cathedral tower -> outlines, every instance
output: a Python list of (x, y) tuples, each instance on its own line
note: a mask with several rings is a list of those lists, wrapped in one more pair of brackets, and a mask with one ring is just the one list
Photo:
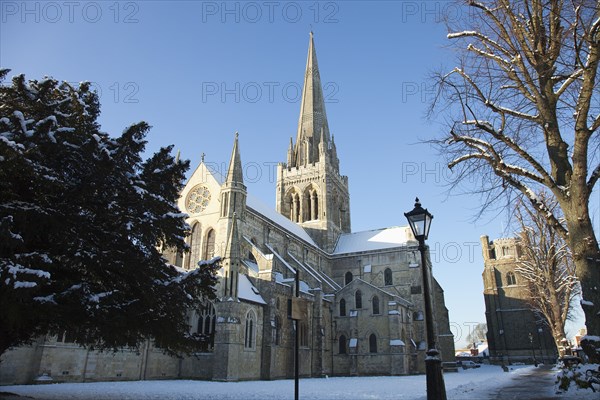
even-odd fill
[(350, 210), (348, 178), (339, 174), (339, 163), (334, 138), (330, 133), (326, 114), (323, 94), (312, 31), (310, 37), (296, 142), (290, 139), (286, 163), (279, 164), (278, 169), (276, 201), (277, 211), (294, 222), (300, 224), (323, 249), (332, 251), (340, 234), (350, 232)]

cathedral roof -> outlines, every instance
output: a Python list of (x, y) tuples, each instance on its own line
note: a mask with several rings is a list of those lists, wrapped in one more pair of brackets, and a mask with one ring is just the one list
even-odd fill
[(280, 214), (276, 210), (262, 202), (261, 200), (249, 194), (247, 196), (247, 207), (253, 210), (257, 213), (268, 219), (276, 225), (313, 246), (318, 247), (318, 246), (309, 235), (302, 227)]
[(244, 300), (259, 304), (267, 304), (262, 297), (259, 292), (250, 281), (246, 275), (240, 274), (238, 278), (238, 298)]
[[(246, 206), (259, 215), (269, 220), (274, 224), (278, 226), (282, 229), (313, 246), (318, 247), (318, 246), (304, 229), (279, 213), (274, 209), (256, 197), (248, 193), (246, 199)], [(206, 173), (216, 180), (218, 184), (223, 185), (227, 180), (219, 173), (210, 168), (206, 168)]]
[(410, 227), (392, 227), (380, 229), (344, 234), (340, 236), (333, 254), (336, 255), (351, 253), (388, 249), (407, 246), (409, 241), (415, 241), (409, 233)]

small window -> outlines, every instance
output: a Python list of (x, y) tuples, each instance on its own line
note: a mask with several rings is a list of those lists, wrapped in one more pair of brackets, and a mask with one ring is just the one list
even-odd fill
[(340, 308), (340, 316), (346, 316), (346, 304), (345, 299), (341, 299), (340, 302), (339, 306)]
[(369, 352), (372, 353), (377, 353), (377, 339), (375, 334), (371, 334), (369, 337)]
[(411, 294), (421, 294), (422, 292), (421, 286), (420, 285), (418, 286), (411, 286)]
[(393, 283), (392, 272), (390, 268), (386, 268), (384, 272), (384, 284), (385, 286), (389, 286), (393, 285)]
[(246, 317), (245, 332), (245, 348), (249, 349), (253, 349), (255, 345), (255, 328), (256, 330), (255, 316), (253, 312), (249, 311)]
[(353, 276), (351, 272), (349, 270), (345, 275), (345, 285), (347, 285), (352, 282), (353, 278)]
[(508, 272), (506, 275), (507, 285), (516, 285), (516, 280), (515, 276), (513, 272)]
[(355, 308), (357, 309), (361, 309), (362, 307), (362, 294), (360, 290), (357, 290), (355, 293)]
[(347, 340), (344, 334), (339, 337), (339, 354), (347, 354)]
[(413, 320), (416, 321), (422, 321), (424, 320), (423, 313), (420, 311), (418, 311), (413, 313)]
[(372, 311), (373, 315), (379, 315), (380, 313), (379, 300), (377, 296), (374, 296), (372, 300)]
[(505, 257), (512, 256), (513, 254), (512, 248), (508, 246), (502, 246), (501, 251), (502, 256)]

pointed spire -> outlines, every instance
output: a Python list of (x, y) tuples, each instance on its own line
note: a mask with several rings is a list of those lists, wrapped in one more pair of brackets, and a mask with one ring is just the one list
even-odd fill
[(321, 127), (320, 136), (319, 148), (319, 152), (322, 156), (323, 155), (325, 154), (327, 149), (326, 146), (326, 142), (324, 138), (324, 129), (325, 128)]
[(243, 184), (243, 176), (241, 158), (239, 152), (238, 139), (240, 135), (236, 131), (233, 148), (226, 179), (226, 183), (239, 183)]
[[(327, 143), (329, 140), (329, 131), (325, 108), (324, 100), (313, 35), (311, 30), (305, 75), (300, 114), (297, 135), (297, 143), (302, 143), (304, 139), (313, 139), (312, 143), (317, 149), (321, 139), (321, 130), (323, 129), (324, 133), (323, 137)], [(298, 150), (297, 155), (298, 159), (296, 165), (302, 165), (310, 161), (301, 159), (305, 153)]]
[(178, 150), (176, 154), (175, 160), (174, 162), (175, 164), (179, 164), (180, 160), (180, 150)]
[(287, 166), (290, 167), (294, 167), (294, 160), (295, 162), (294, 151), (293, 139), (294, 138), (290, 137), (290, 141), (288, 149), (287, 158)]

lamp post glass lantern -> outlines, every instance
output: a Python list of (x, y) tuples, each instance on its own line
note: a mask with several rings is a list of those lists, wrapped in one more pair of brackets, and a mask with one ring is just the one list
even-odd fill
[(405, 215), (409, 222), (413, 234), (417, 240), (427, 240), (431, 224), (433, 217), (433, 215), (429, 213), (427, 209), (422, 208), (418, 198), (416, 198), (415, 206), (413, 210), (409, 212), (405, 213)]
[(429, 213), (427, 209), (422, 208), (418, 198), (417, 197), (413, 210), (404, 214), (408, 221), (414, 236), (419, 243), (419, 250), (421, 254), (422, 281), (425, 312), (425, 317), (427, 344), (427, 350), (425, 362), (426, 366), (427, 396), (427, 400), (446, 400), (446, 395), (441, 363), (440, 354), (436, 347), (436, 343), (433, 326), (433, 313), (431, 297), (429, 268), (427, 264), (425, 241), (428, 237), (433, 215)]

